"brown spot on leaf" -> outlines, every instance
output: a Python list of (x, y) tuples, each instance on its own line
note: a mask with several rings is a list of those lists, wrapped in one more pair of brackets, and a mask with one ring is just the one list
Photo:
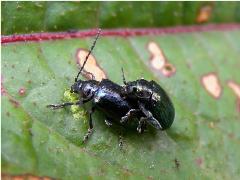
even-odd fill
[(7, 111), (6, 114), (9, 118), (10, 114), (9, 111), (8, 113)]
[(130, 170), (126, 168), (124, 168), (123, 171), (124, 175), (127, 176), (131, 176), (132, 175), (132, 171), (131, 173)]
[(172, 64), (166, 63), (162, 70), (163, 75), (167, 77), (169, 77), (173, 75), (176, 71), (176, 69)]
[(1, 84), (1, 93), (2, 97), (3, 95), (7, 95), (5, 94), (7, 93), (5, 88), (4, 87), (2, 83)]
[(231, 88), (237, 97), (236, 103), (237, 109), (237, 111), (240, 112), (240, 85), (235, 82), (231, 80), (227, 82), (228, 87)]
[(228, 136), (230, 139), (236, 138), (235, 137), (234, 133), (229, 133)]
[(180, 167), (180, 162), (176, 157), (174, 160), (176, 170), (177, 169), (181, 168)]
[(151, 176), (147, 176), (147, 178), (148, 180), (152, 180), (155, 179)]
[(18, 93), (20, 96), (24, 96), (26, 92), (26, 89), (23, 87), (21, 87), (18, 92)]
[(149, 51), (151, 54), (150, 63), (153, 68), (160, 71), (164, 76), (169, 77), (173, 75), (176, 71), (176, 69), (173, 65), (169, 63), (164, 54), (162, 50), (158, 45), (158, 44), (152, 41), (148, 43), (147, 47)]
[(11, 98), (9, 98), (9, 101), (13, 104), (15, 108), (19, 107), (19, 102), (18, 102), (15, 100)]
[(2, 97), (3, 95), (8, 97), (8, 99), (14, 106), (15, 107), (17, 108), (19, 106), (19, 102), (18, 102), (11, 97), (8, 93), (6, 89), (4, 88), (3, 83), (3, 78), (1, 75), (1, 93)]
[[(91, 79), (91, 75), (86, 72), (88, 72), (92, 73), (95, 77), (96, 80), (101, 81), (102, 79), (106, 79), (106, 75), (104, 71), (102, 69), (98, 64), (95, 57), (91, 54), (90, 55), (86, 64), (85, 65), (83, 74), (87, 79)], [(82, 66), (89, 51), (82, 49), (78, 49), (76, 54), (77, 62), (80, 66)]]
[(202, 84), (208, 93), (215, 98), (219, 98), (221, 96), (222, 90), (220, 83), (220, 82), (217, 75), (214, 73), (208, 73), (210, 74), (203, 75), (202, 79), (201, 80)]
[(210, 18), (212, 13), (213, 7), (211, 4), (206, 4), (200, 8), (198, 13), (197, 15), (196, 22), (199, 23), (203, 23), (208, 22)]
[(200, 167), (201, 167), (203, 163), (203, 159), (200, 157), (199, 157), (195, 159), (195, 163)]

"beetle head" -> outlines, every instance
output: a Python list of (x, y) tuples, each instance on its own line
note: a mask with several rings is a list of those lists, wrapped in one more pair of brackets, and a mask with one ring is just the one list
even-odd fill
[(85, 81), (79, 80), (78, 81), (74, 83), (71, 87), (71, 88), (70, 92), (72, 93), (76, 93), (80, 95), (81, 97), (86, 98), (92, 97), (98, 88), (98, 82), (94, 80)]
[(81, 90), (83, 82), (82, 80), (80, 80), (76, 81), (71, 87), (70, 93), (71, 91), (71, 93), (75, 93), (79, 94)]

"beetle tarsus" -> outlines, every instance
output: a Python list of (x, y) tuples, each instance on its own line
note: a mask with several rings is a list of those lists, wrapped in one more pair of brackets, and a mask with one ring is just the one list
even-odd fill
[(95, 109), (93, 106), (89, 113), (89, 126), (87, 134), (85, 135), (83, 139), (83, 143), (86, 143), (89, 138), (92, 134), (93, 132), (93, 128), (92, 115)]
[(127, 122), (128, 120), (132, 118), (137, 117), (138, 113), (142, 111), (139, 109), (130, 109), (126, 115), (121, 118), (120, 123), (122, 123), (122, 124)]
[(50, 108), (54, 110), (66, 107), (66, 106), (79, 105), (79, 106), (83, 104), (84, 103), (86, 102), (83, 100), (81, 100), (74, 103), (72, 102), (67, 102), (60, 104), (52, 104), (45, 106), (48, 108)]
[(50, 108), (54, 110), (57, 109), (64, 108), (64, 107), (73, 105), (76, 103), (69, 102), (65, 102), (67, 103), (57, 104), (52, 104), (45, 106), (48, 108)]
[(127, 122), (128, 120), (128, 116), (126, 115), (122, 117), (120, 121), (121, 124), (123, 124)]
[(123, 148), (123, 138), (121, 133), (119, 136), (119, 144), (118, 144), (121, 151)]
[(89, 138), (93, 132), (93, 131), (94, 130), (89, 128), (87, 133), (84, 137), (83, 139), (83, 143), (86, 143)]
[(145, 126), (145, 122), (146, 118), (145, 117), (141, 117), (139, 121), (139, 124), (137, 128), (138, 133), (142, 134), (144, 132)]
[(106, 118), (105, 120), (105, 124), (109, 127), (113, 126), (112, 125), (111, 119), (110, 118)]
[(139, 103), (139, 107), (145, 115), (146, 117), (146, 122), (153, 126), (155, 128), (161, 130), (163, 129), (161, 125), (157, 119), (155, 119), (150, 111), (148, 111), (142, 103)]

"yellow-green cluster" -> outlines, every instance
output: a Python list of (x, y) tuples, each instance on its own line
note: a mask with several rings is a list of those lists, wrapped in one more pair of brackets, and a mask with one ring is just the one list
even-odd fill
[[(82, 108), (77, 105), (72, 105), (70, 109), (73, 114), (73, 118), (77, 120), (80, 119), (86, 119), (82, 117), (84, 117), (86, 113), (83, 108)], [(67, 89), (64, 93), (64, 98), (62, 99), (66, 102), (74, 102), (74, 103), (78, 101), (79, 99), (78, 95), (70, 92), (69, 88), (68, 91)]]

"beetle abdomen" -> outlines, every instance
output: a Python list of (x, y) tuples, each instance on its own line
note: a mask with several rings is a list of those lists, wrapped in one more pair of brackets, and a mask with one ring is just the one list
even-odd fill
[(102, 110), (109, 118), (116, 119), (120, 120), (131, 108), (131, 106), (128, 101), (127, 101), (120, 96), (121, 89), (122, 87), (115, 83), (109, 80), (105, 79), (100, 82), (98, 91), (95, 94), (94, 98), (94, 102), (98, 108)]
[(151, 81), (153, 89), (153, 92), (160, 96), (160, 100), (155, 101), (155, 105), (151, 104), (149, 108), (150, 108), (149, 110), (151, 111), (154, 117), (158, 120), (161, 125), (163, 129), (165, 129), (169, 128), (172, 124), (174, 120), (175, 114), (175, 110), (173, 104), (167, 94), (160, 85), (153, 81)]

